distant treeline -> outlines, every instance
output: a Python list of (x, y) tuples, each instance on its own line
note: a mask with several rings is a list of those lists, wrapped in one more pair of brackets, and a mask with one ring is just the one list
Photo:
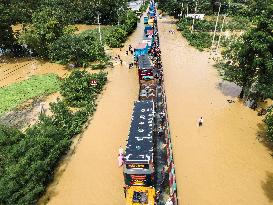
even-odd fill
[[(67, 30), (62, 30), (68, 25), (76, 23), (96, 24), (98, 14), (100, 14), (100, 22), (103, 24), (117, 24), (118, 20), (127, 9), (127, 1), (123, 0), (69, 0), (0, 0), (0, 49), (7, 50), (16, 55), (19, 55), (22, 50), (21, 44), (17, 41), (19, 34), (12, 31), (12, 25), (21, 24), (26, 26), (35, 24), (35, 28), (33, 32), (40, 30), (35, 34), (47, 41), (51, 41), (53, 39), (57, 39), (63, 32), (67, 32)], [(34, 42), (34, 43), (38, 44), (41, 42)], [(54, 31), (52, 33), (48, 30)]]
[[(96, 61), (103, 61), (107, 60), (104, 50), (104, 44), (113, 47), (120, 47), (136, 27), (138, 19), (135, 13), (127, 9), (127, 1), (123, 0), (99, 0), (26, 0), (9, 0), (0, 2), (0, 47), (7, 55), (18, 56), (24, 56), (28, 55), (37, 56), (64, 64), (72, 64), (75, 66), (87, 66), (89, 62)], [(69, 26), (78, 23), (93, 24), (98, 22), (98, 17), (101, 24), (113, 25), (102, 30), (102, 41), (100, 41), (98, 30), (93, 32), (88, 32), (78, 35), (75, 34), (75, 27)], [(16, 33), (12, 30), (12, 26), (17, 24), (22, 24), (24, 29)]]

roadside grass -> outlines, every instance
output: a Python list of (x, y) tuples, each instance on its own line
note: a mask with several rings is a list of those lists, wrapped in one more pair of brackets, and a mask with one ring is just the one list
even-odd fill
[(58, 76), (57, 74), (48, 74), (44, 75), (37, 75), (33, 76), (26, 80), (16, 83), (10, 85), (3, 88), (0, 88), (0, 97), (1, 101), (0, 106), (0, 114), (7, 112), (28, 100), (42, 95), (49, 94), (59, 91), (60, 87)]

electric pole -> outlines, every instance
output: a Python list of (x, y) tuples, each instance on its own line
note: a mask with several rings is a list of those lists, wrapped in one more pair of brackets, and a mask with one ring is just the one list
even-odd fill
[(226, 16), (225, 14), (222, 22), (222, 23), (219, 37), (216, 49), (216, 51), (217, 53), (220, 46), (220, 41), (223, 30), (224, 25)]
[[(191, 32), (192, 33), (194, 29), (194, 25), (195, 19), (196, 16), (194, 15), (193, 18), (193, 20)], [(196, 3), (195, 8), (195, 9), (194, 13), (195, 15), (197, 11), (197, 0), (194, 2)]]
[(100, 14), (101, 13), (97, 12), (98, 17), (97, 15), (98, 20), (97, 18), (98, 22), (98, 28), (99, 32), (100, 42), (102, 45), (102, 38), (100, 26), (101, 22), (100, 24)]
[(213, 37), (212, 42), (211, 48), (212, 47), (214, 46), (214, 42), (217, 28), (219, 17), (220, 12), (221, 8), (221, 3), (220, 3), (218, 11), (218, 13), (215, 25)]

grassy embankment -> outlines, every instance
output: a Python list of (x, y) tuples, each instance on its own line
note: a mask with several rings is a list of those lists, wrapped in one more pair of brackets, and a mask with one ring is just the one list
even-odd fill
[(0, 88), (0, 97), (1, 101), (0, 108), (0, 114), (2, 114), (11, 110), (15, 108), (26, 101), (39, 96), (46, 95), (59, 91), (60, 87), (58, 76), (55, 74), (48, 74), (44, 75), (39, 75), (33, 76), (26, 80), (16, 83), (15, 83), (3, 88)]

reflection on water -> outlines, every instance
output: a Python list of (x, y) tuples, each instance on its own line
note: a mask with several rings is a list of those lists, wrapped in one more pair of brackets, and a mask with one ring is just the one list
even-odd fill
[(262, 187), (270, 202), (273, 202), (273, 174), (272, 172), (268, 172), (267, 175), (267, 177), (265, 181), (263, 182), (262, 183)]
[(219, 90), (226, 96), (234, 97), (238, 97), (242, 89), (242, 88), (236, 85), (235, 83), (226, 81), (221, 81), (223, 82), (219, 82), (218, 85)]

